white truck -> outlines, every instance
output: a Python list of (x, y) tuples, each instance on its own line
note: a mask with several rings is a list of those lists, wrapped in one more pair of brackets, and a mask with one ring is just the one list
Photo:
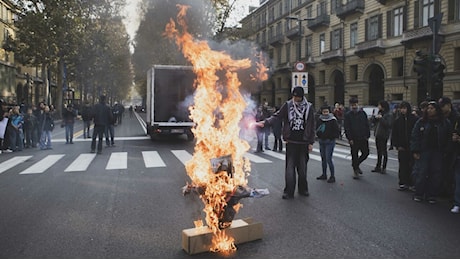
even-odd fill
[(194, 125), (189, 116), (190, 114), (188, 107), (193, 103), (194, 83), (196, 76), (190, 66), (170, 65), (155, 65), (147, 71), (147, 88), (146, 111), (147, 134), (150, 135), (152, 140), (168, 135), (186, 135), (189, 141), (193, 140), (194, 136), (191, 130)]

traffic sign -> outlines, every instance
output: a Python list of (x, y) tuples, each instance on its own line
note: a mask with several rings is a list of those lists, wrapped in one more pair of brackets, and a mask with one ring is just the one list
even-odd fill
[(308, 72), (292, 72), (292, 82), (291, 91), (296, 87), (298, 86), (303, 87), (305, 94), (309, 93), (308, 92)]

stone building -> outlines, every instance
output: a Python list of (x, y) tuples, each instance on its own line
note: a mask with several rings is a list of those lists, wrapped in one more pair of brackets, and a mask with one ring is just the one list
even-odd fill
[(378, 101), (383, 99), (395, 103), (406, 100), (415, 105), (432, 93), (429, 88), (418, 83), (418, 74), (412, 70), (417, 49), (424, 53), (432, 53), (433, 33), (428, 19), (443, 14), (437, 39), (442, 43), (439, 54), (446, 68), (443, 86), (439, 93), (460, 101), (460, 0), (454, 0), (328, 0), (266, 0), (241, 21), (243, 32), (247, 38), (257, 43), (267, 54), (270, 60), (269, 68), (271, 73), (269, 80), (265, 81), (255, 95), (262, 101), (268, 101), (270, 105), (279, 106), (290, 97), (293, 66), (296, 61), (305, 62), (308, 75), (308, 98), (317, 108), (326, 102), (331, 105), (337, 102), (347, 105), (350, 97), (358, 97), (361, 105), (377, 105)]

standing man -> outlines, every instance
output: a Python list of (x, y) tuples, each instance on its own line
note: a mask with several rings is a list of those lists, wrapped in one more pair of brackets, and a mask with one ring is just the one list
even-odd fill
[(97, 153), (100, 154), (102, 153), (103, 137), (105, 130), (109, 123), (113, 120), (111, 111), (110, 107), (105, 104), (106, 99), (105, 95), (101, 95), (98, 104), (94, 105), (92, 113), (92, 118), (94, 121), (94, 127), (91, 146), (91, 153), (94, 153), (96, 148), (96, 136), (99, 140), (97, 149), (98, 147)]
[(62, 115), (63, 119), (63, 123), (65, 128), (66, 144), (73, 144), (73, 139), (74, 125), (76, 114), (76, 113), (73, 108), (73, 104), (68, 104)]
[(83, 122), (83, 128), (84, 138), (91, 138), (90, 133), (90, 129), (92, 117), (91, 112), (91, 108), (88, 102), (87, 101), (82, 109), (81, 114)]
[[(370, 128), (368, 119), (366, 113), (362, 110), (359, 109), (358, 100), (355, 96), (349, 99), (350, 107), (350, 111), (345, 115), (344, 124), (344, 128), (346, 137), (350, 145), (352, 158), (353, 176), (354, 180), (359, 178), (359, 174), (363, 174), (363, 173), (359, 166), (369, 155), (369, 145), (368, 140), (370, 137)], [(361, 155), (358, 158), (358, 152), (361, 151)]]
[(285, 186), (282, 199), (293, 199), (296, 183), (296, 173), (298, 176), (298, 193), (303, 196), (309, 196), (307, 177), (307, 163), (309, 159), (309, 154), (312, 150), (315, 139), (315, 124), (314, 109), (311, 103), (307, 101), (304, 95), (304, 91), (302, 87), (295, 87), (292, 92), (292, 99), (284, 103), (280, 109), (269, 118), (264, 121), (256, 124), (263, 127), (266, 124), (271, 125), (276, 120), (283, 120), (283, 138), (286, 143), (286, 155)]
[(380, 100), (378, 104), (378, 108), (379, 110), (378, 114), (372, 117), (372, 120), (375, 125), (375, 129), (374, 133), (375, 137), (377, 152), (377, 163), (375, 167), (371, 172), (378, 172), (384, 174), (386, 173), (386, 167), (388, 159), (387, 143), (390, 136), (393, 123), (393, 115), (390, 109), (388, 102), (384, 100)]

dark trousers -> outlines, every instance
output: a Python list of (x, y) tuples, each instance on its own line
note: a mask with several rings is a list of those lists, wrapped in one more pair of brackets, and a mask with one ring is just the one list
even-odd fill
[[(352, 166), (354, 170), (358, 169), (360, 164), (368, 157), (369, 153), (369, 147), (368, 140), (364, 139), (360, 140), (353, 140), (353, 145), (351, 145), (352, 165)], [(362, 155), (358, 156), (358, 154), (360, 151)]]
[[(376, 140), (377, 157), (377, 161), (376, 168), (381, 168), (386, 169), (387, 162), (388, 160), (387, 143), (388, 139), (386, 138), (376, 137), (375, 142)], [(382, 162), (383, 159), (383, 164)]]
[(97, 151), (100, 152), (102, 151), (103, 142), (103, 138), (105, 131), (105, 126), (96, 126), (95, 124), (93, 131), (91, 147), (91, 151), (95, 151), (96, 145), (96, 138), (98, 138), (98, 144)]
[(275, 151), (279, 149), (279, 151), (282, 151), (283, 149), (283, 143), (281, 137), (282, 136), (276, 136), (275, 134), (274, 142), (273, 151)]
[(286, 160), (285, 179), (285, 183), (284, 193), (290, 196), (293, 196), (295, 190), (296, 182), (296, 175), (298, 175), (298, 192), (302, 193), (308, 191), (307, 172), (307, 163), (309, 159), (308, 144), (296, 144), (287, 142), (286, 147)]
[(398, 156), (399, 168), (398, 173), (399, 181), (399, 185), (406, 185), (411, 186), (413, 185), (412, 176), (412, 172), (413, 158), (411, 153), (409, 149), (407, 148), (408, 149), (402, 151), (398, 151)]
[(112, 145), (114, 145), (114, 125), (108, 125), (106, 128), (105, 134), (106, 136), (106, 144), (107, 146)]
[(263, 151), (263, 141), (264, 133), (264, 129), (257, 129), (256, 133), (257, 135), (257, 146), (256, 151)]
[(415, 182), (416, 196), (423, 197), (424, 195), (428, 198), (437, 196), (439, 192), (439, 188), (441, 184), (442, 178), (442, 166), (443, 162), (442, 157), (442, 153), (438, 151), (430, 150), (421, 153), (420, 159), (416, 161), (417, 165), (417, 169)]

